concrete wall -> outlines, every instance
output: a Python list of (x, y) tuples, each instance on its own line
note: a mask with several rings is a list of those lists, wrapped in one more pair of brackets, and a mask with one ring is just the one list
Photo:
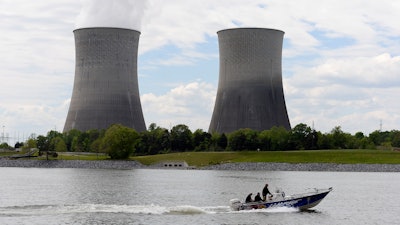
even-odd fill
[(118, 123), (133, 128), (137, 131), (142, 131), (146, 130), (141, 105), (138, 85), (137, 66), (137, 61), (138, 47), (140, 32), (134, 30), (115, 28), (83, 28), (74, 31), (76, 51), (76, 59), (75, 76), (72, 96), (70, 106), (64, 128), (64, 132), (74, 129), (85, 131), (91, 129), (107, 129), (110, 125)]
[(209, 132), (228, 133), (243, 128), (248, 128), (256, 130), (267, 130), (274, 126), (282, 126), (290, 130), (290, 124), (286, 108), (283, 90), (281, 60), (282, 62), (282, 45), (284, 32), (278, 30), (255, 28), (241, 28), (237, 29), (231, 29), (218, 31), (220, 59), (219, 82), (216, 100), (210, 125)]

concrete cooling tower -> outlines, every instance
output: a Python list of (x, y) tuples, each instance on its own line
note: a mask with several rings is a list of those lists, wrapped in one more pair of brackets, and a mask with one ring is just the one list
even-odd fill
[(250, 28), (240, 28), (238, 29), (232, 29), (222, 30), (218, 32), (220, 58), (219, 81), (217, 95), (211, 122), (208, 132), (228, 133), (243, 128), (248, 128), (259, 131), (263, 130), (267, 130), (275, 126), (281, 126), (290, 130), (290, 124), (285, 103), (282, 81), (282, 72), (281, 63), (282, 57), (283, 31), (270, 29)]
[(83, 28), (74, 31), (76, 52), (76, 62), (74, 83), (72, 96), (70, 106), (64, 128), (64, 132), (74, 129), (82, 131), (86, 131), (90, 129), (106, 129), (113, 124), (121, 124), (134, 129), (139, 132), (146, 130), (141, 105), (138, 85), (137, 66), (137, 61), (138, 47), (140, 32), (128, 29), (112, 28)]

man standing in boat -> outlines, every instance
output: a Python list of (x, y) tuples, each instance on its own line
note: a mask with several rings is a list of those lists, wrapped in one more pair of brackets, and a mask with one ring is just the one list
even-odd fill
[(269, 190), (268, 188), (268, 184), (265, 184), (265, 185), (262, 191), (263, 201), (266, 201), (267, 198), (266, 198), (268, 194), (272, 196), (269, 197), (273, 197), (273, 196)]

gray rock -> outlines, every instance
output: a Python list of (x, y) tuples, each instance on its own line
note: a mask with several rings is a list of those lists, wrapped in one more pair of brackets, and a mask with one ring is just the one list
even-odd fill
[[(203, 167), (197, 169), (208, 170), (213, 170), (254, 171), (258, 170), (271, 171), (327, 171), (360, 172), (400, 172), (400, 164), (346, 164), (324, 163), (256, 163), (246, 162), (244, 163), (230, 163), (220, 164)], [(12, 159), (0, 158), (0, 167), (22, 167), (45, 168), (76, 168), (99, 169), (129, 169), (152, 168), (160, 168), (158, 167), (146, 166), (136, 161), (96, 160), (95, 161), (83, 160), (40, 160), (18, 159)]]
[(278, 171), (332, 171), (355, 172), (400, 172), (400, 164), (346, 164), (324, 163), (227, 163), (225, 164), (221, 164), (208, 166), (201, 168), (207, 170), (243, 170), (250, 171), (255, 170)]
[(136, 161), (126, 161), (104, 160), (71, 160), (32, 160), (14, 159), (16, 160), (8, 159), (0, 159), (0, 167), (23, 167), (46, 168), (77, 168), (100, 169), (132, 169), (145, 167), (142, 164)]

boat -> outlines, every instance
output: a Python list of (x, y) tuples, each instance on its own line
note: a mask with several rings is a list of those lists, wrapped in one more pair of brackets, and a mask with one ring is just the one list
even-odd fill
[(288, 195), (286, 196), (284, 192), (279, 190), (272, 194), (273, 197), (268, 198), (266, 201), (251, 202), (243, 203), (238, 199), (234, 199), (230, 200), (231, 206), (230, 204), (231, 209), (235, 211), (244, 210), (261, 209), (265, 208), (278, 207), (282, 207), (297, 208), (300, 210), (306, 210), (310, 208), (314, 207), (320, 203), (333, 189), (331, 186), (330, 188), (320, 189), (315, 188), (310, 191), (304, 193), (298, 194)]

